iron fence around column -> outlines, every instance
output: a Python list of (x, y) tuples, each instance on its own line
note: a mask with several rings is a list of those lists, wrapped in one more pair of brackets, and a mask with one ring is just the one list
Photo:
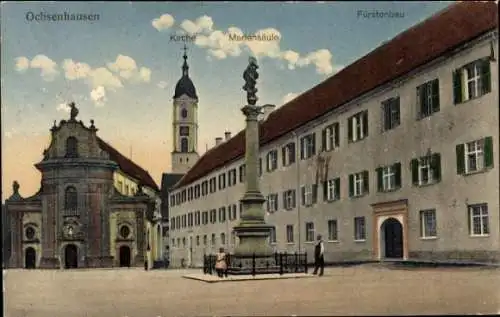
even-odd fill
[[(290, 273), (308, 273), (307, 252), (302, 253), (296, 252), (292, 253), (282, 252), (275, 252), (273, 256), (280, 275)], [(211, 275), (216, 273), (215, 269), (216, 259), (216, 254), (205, 254), (203, 257), (203, 273)], [(258, 274), (258, 269), (256, 265), (257, 261), (255, 260), (260, 257), (253, 254), (251, 263), (251, 275), (254, 275)], [(233, 254), (226, 254), (226, 267), (230, 268), (232, 259), (237, 258), (241, 258)], [(241, 270), (241, 261), (237, 261), (240, 262), (239, 267)], [(247, 255), (243, 258), (249, 258)]]

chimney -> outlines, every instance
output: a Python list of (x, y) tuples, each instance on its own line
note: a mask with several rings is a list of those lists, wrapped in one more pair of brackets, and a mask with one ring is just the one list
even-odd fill
[(227, 131), (224, 133), (225, 137), (225, 141), (228, 141), (231, 137), (231, 132), (229, 131)]
[(217, 146), (221, 144), (223, 140), (223, 139), (222, 137), (219, 137), (215, 138), (215, 146)]
[(270, 104), (266, 104), (262, 106), (262, 121), (268, 120), (267, 119), (269, 115), (276, 107), (275, 105)]

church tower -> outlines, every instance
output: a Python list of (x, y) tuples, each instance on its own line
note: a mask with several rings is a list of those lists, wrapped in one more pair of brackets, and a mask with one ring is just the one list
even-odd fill
[(184, 53), (183, 57), (184, 61), (182, 67), (182, 76), (176, 85), (173, 100), (173, 151), (171, 156), (172, 162), (172, 173), (177, 174), (185, 174), (195, 164), (199, 157), (197, 150), (198, 144), (198, 99), (195, 87), (189, 76), (189, 67), (187, 61), (187, 47), (184, 45)]

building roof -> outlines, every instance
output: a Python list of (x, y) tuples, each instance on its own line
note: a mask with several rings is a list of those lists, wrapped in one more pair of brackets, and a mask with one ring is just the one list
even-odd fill
[(159, 188), (149, 173), (138, 165), (123, 155), (118, 151), (110, 145), (101, 139), (102, 138), (97, 137), (98, 143), (101, 149), (109, 154), (111, 160), (117, 163), (122, 171), (126, 174), (138, 180), (141, 185), (147, 186), (158, 192), (159, 192)]
[(187, 49), (185, 45), (184, 47), (185, 52), (183, 56), (184, 60), (182, 68), (182, 76), (177, 83), (175, 89), (174, 98), (177, 98), (185, 94), (191, 98), (198, 99), (195, 87), (192, 81), (189, 77), (189, 67), (187, 63), (187, 56), (186, 51)]
[[(377, 48), (328, 79), (297, 97), (270, 114), (267, 120), (260, 125), (260, 146), (264, 145), (323, 115), (336, 108), (376, 88), (396, 79), (479, 36), (494, 29), (498, 26), (497, 14), (497, 5), (493, 2), (469, 2), (465, 1), (453, 4), (421, 23), (405, 31), (383, 45)], [(205, 153), (180, 181), (176, 184), (175, 189), (191, 183), (203, 177), (212, 171), (242, 156), (245, 148), (245, 138), (244, 131), (240, 131), (236, 136)]]

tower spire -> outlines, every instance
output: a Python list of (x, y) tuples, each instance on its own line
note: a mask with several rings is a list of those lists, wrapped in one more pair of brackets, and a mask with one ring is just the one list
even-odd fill
[(187, 47), (185, 43), (183, 49), (184, 50), (184, 54), (183, 56), (184, 62), (182, 68), (182, 72), (183, 76), (189, 76), (188, 73), (189, 67), (187, 63)]

